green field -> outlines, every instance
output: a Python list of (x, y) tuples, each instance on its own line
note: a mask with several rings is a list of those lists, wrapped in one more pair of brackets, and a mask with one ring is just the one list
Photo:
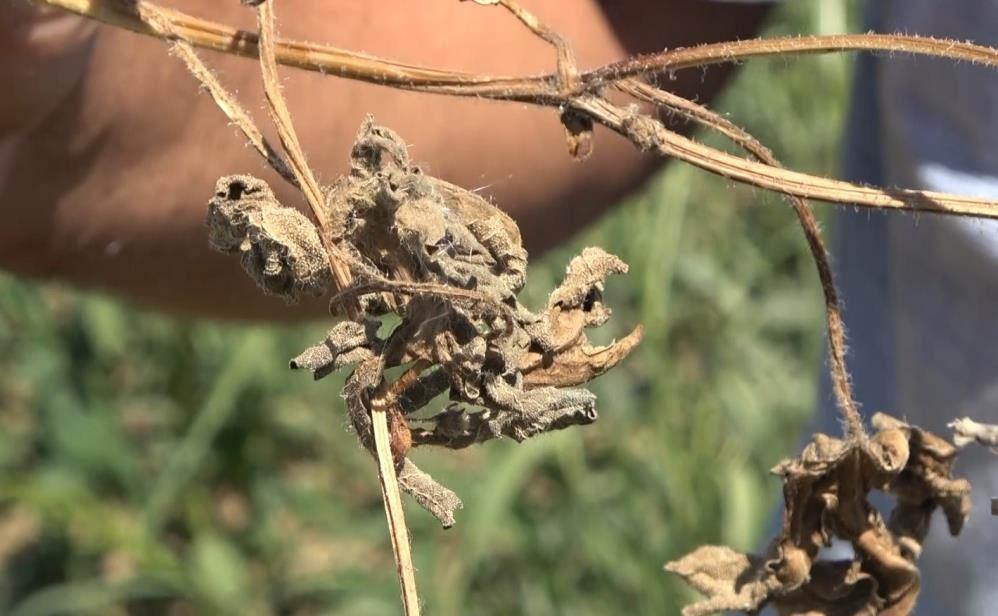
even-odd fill
[[(324, 326), (240, 327), (182, 321), (140, 312), (105, 297), (0, 277), (0, 507), (0, 614), (397, 614), (398, 593), (374, 465), (347, 430), (337, 376), (314, 384), (307, 375), (288, 372), (284, 361), (322, 336)], [(618, 370), (593, 384), (601, 400), (599, 422), (518, 444), (507, 440), (460, 452), (420, 450), (413, 457), (465, 500), (456, 528), (446, 531), (411, 502), (408, 508), (421, 593), (428, 614), (675, 614), (687, 591), (662, 571), (662, 564), (701, 543), (721, 541), (746, 550), (758, 546), (780, 489), (766, 469), (793, 450), (814, 403), (823, 329), (820, 289), (792, 211), (778, 198), (675, 164), (637, 195), (575, 240), (534, 264), (527, 303), (536, 305), (580, 247), (597, 243), (630, 263), (631, 275), (611, 281), (607, 300), (615, 309), (613, 337), (637, 321), (646, 325), (646, 342)], [(789, 167), (835, 175), (839, 135), (847, 102), (850, 60), (844, 56), (755, 62), (744, 67), (718, 107), (765, 142)], [(772, 34), (840, 31), (856, 17), (839, 3), (793, 2), (779, 10), (767, 30)]]

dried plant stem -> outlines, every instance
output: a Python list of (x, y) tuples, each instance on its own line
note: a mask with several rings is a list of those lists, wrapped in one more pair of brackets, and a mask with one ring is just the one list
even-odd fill
[(662, 123), (636, 113), (592, 95), (574, 97), (566, 103), (571, 107), (630, 140), (642, 150), (656, 151), (663, 156), (674, 157), (727, 178), (776, 192), (799, 197), (872, 208), (927, 212), (986, 218), (998, 218), (998, 202), (959, 195), (906, 189), (884, 189), (862, 186), (843, 181), (819, 177), (759, 163), (731, 155), (701, 144), (667, 129)]
[(420, 611), (409, 537), (401, 500), (394, 453), (391, 446), (391, 435), (388, 424), (388, 416), (391, 408), (397, 408), (397, 396), (406, 388), (412, 385), (429, 363), (423, 360), (418, 360), (381, 394), (371, 400), (371, 410), (375, 448), (383, 499), (401, 590), (404, 612), (408, 616), (418, 616)]
[[(998, 67), (998, 50), (960, 41), (893, 34), (849, 34), (845, 35), (786, 37), (716, 43), (665, 51), (622, 60), (579, 75), (580, 87), (584, 90), (600, 87), (610, 81), (643, 74), (777, 55), (822, 54), (849, 51), (873, 51), (927, 55), (984, 64)], [(325, 45), (293, 41), (277, 41), (275, 48), (278, 63), (299, 68), (383, 85), (458, 95), (521, 99), (556, 92), (552, 75), (525, 77), (479, 75), (412, 65)], [(174, 23), (178, 36), (195, 46), (231, 54), (252, 57), (258, 56), (258, 37), (254, 34), (170, 9), (161, 10)], [(34, 0), (39, 4), (57, 7), (118, 27), (153, 36), (162, 36), (142, 20), (136, 11), (116, 0)], [(139, 0), (135, 4), (140, 7), (152, 4)]]
[(285, 100), (281, 92), (274, 49), (276, 37), (274, 25), (274, 14), (270, 2), (263, 2), (258, 8), (260, 62), (265, 93), (270, 111), (283, 147), (288, 154), (293, 172), (319, 226), (320, 234), (329, 257), (330, 267), (337, 289), (346, 289), (353, 280), (346, 261), (332, 243), (328, 229), (327, 215), (324, 209), (322, 192), (308, 164), (298, 138)]
[(558, 88), (561, 93), (569, 94), (577, 88), (579, 78), (574, 53), (565, 39), (557, 32), (544, 24), (531, 13), (512, 0), (497, 0), (495, 3), (503, 7), (511, 13), (538, 37), (554, 47), (557, 53), (557, 64)]
[[(258, 7), (260, 62), (265, 92), (272, 117), (298, 183), (318, 222), (320, 233), (337, 289), (347, 289), (352, 282), (352, 276), (346, 259), (341, 256), (331, 240), (322, 192), (307, 162), (282, 93), (277, 70), (274, 48), (276, 38), (274, 9), (271, 0), (262, 2)], [(393, 455), (391, 451), (386, 409), (374, 407), (371, 412), (371, 417), (379, 479), (389, 532), (400, 584), (405, 616), (418, 616), (420, 612), (408, 532)], [(356, 321), (360, 315), (357, 306), (350, 301), (346, 306), (347, 314)]]
[[(795, 172), (727, 155), (667, 131), (664, 127), (640, 135), (626, 129), (623, 122), (629, 115), (590, 93), (619, 79), (647, 73), (674, 70), (753, 57), (858, 50), (915, 53), (998, 66), (998, 50), (962, 42), (900, 35), (839, 35), (835, 36), (759, 39), (714, 44), (662, 52), (614, 63), (579, 75), (577, 90), (565, 92), (558, 74), (524, 78), (478, 75), (412, 66), (327, 46), (273, 40), (274, 62), (398, 88), (445, 94), (517, 101), (576, 110), (648, 149), (677, 158), (732, 179), (785, 194), (824, 201), (876, 208), (903, 209), (998, 219), (998, 201), (913, 190), (883, 190)], [(176, 37), (195, 45), (235, 55), (258, 56), (259, 36), (163, 8), (161, 13), (172, 22)], [(43, 4), (58, 7), (119, 27), (163, 38), (163, 33), (142, 20), (142, 10), (152, 4), (141, 0), (126, 3), (110, 0), (36, 0)]]
[[(806, 239), (817, 270), (825, 302), (830, 367), (837, 403), (846, 425), (848, 435), (861, 439), (865, 433), (857, 405), (852, 393), (851, 382), (845, 359), (846, 353), (845, 331), (838, 294), (828, 254), (823, 242), (819, 226), (807, 201), (799, 196), (789, 196), (788, 199), (796, 214)], [(781, 166), (770, 150), (746, 131), (725, 118), (701, 105), (634, 79), (627, 79), (616, 83), (616, 87), (627, 94), (683, 116), (703, 126), (719, 132), (760, 161), (774, 167)]]
[(142, 19), (162, 37), (170, 41), (171, 51), (183, 61), (188, 70), (210, 94), (218, 107), (243, 133), (252, 145), (279, 175), (294, 186), (299, 186), (296, 176), (282, 156), (266, 139), (245, 110), (238, 102), (221, 84), (215, 75), (200, 58), (191, 44), (181, 39), (173, 23), (161, 8), (151, 4), (144, 4), (137, 8)]
[(771, 56), (808, 55), (857, 51), (881, 52), (932, 56), (998, 67), (998, 49), (956, 40), (898, 34), (842, 34), (838, 35), (815, 35), (749, 39), (706, 44), (635, 57), (587, 72), (581, 78), (586, 85), (662, 71), (672, 71)]
[(420, 611), (408, 532), (400, 492), (397, 475), (390, 446), (390, 437), (387, 420), (387, 411), (375, 409), (371, 413), (381, 489), (401, 590), (404, 612), (408, 616), (418, 616)]

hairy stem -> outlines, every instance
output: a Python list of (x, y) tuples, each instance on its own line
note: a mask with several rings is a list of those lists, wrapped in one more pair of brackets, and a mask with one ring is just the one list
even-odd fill
[(258, 8), (260, 63), (265, 94), (274, 124), (277, 128), (280, 141), (290, 160), (290, 165), (298, 184), (318, 223), (322, 240), (328, 255), (330, 267), (336, 287), (340, 290), (348, 288), (353, 280), (346, 262), (332, 242), (330, 237), (322, 192), (314, 175), (307, 163), (303, 149), (300, 144), (285, 100), (281, 91), (274, 49), (276, 38), (273, 9), (270, 2), (263, 2)]
[(231, 93), (227, 91), (212, 71), (200, 58), (191, 44), (181, 39), (173, 23), (162, 9), (151, 4), (144, 4), (137, 8), (141, 18), (160, 35), (170, 42), (170, 50), (181, 59), (188, 70), (209, 93), (218, 107), (240, 130), (258, 152), (279, 175), (294, 186), (300, 187), (295, 174), (281, 155), (267, 140), (246, 111)]
[[(873, 51), (924, 55), (998, 66), (998, 50), (961, 41), (894, 34), (848, 34), (844, 35), (783, 37), (716, 43), (665, 51), (631, 58), (591, 70), (579, 76), (580, 88), (595, 88), (617, 79), (643, 74), (737, 61), (755, 57), (834, 53), (848, 51)], [(389, 86), (459, 95), (523, 99), (546, 93), (556, 94), (555, 75), (524, 77), (482, 75), (412, 65), (325, 45), (293, 41), (278, 41), (275, 47), (278, 64)], [(258, 37), (253, 33), (194, 17), (176, 10), (160, 9), (173, 23), (179, 37), (195, 46), (230, 54), (252, 57), (258, 56)], [(161, 36), (120, 0), (34, 0), (39, 4), (57, 7), (118, 27), (153, 36)], [(139, 0), (135, 4), (140, 7), (151, 3)]]
[[(824, 53), (859, 50), (920, 54), (998, 66), (998, 49), (954, 41), (902, 35), (837, 35), (760, 39), (712, 44), (661, 52), (617, 62), (580, 75), (576, 92), (562, 92), (557, 74), (523, 78), (480, 75), (413, 66), (322, 45), (273, 40), (273, 62), (398, 88), (453, 95), (518, 101), (553, 107), (571, 107), (634, 141), (621, 125), (626, 114), (589, 92), (621, 79), (637, 75), (765, 56)], [(662, 128), (657, 143), (644, 145), (666, 156), (672, 156), (728, 178), (785, 194), (824, 201), (876, 208), (903, 209), (998, 219), (998, 201), (923, 191), (872, 188), (787, 170), (734, 157), (700, 145)], [(161, 13), (171, 20), (176, 37), (191, 44), (230, 54), (258, 57), (260, 40), (257, 35), (162, 8)], [(61, 8), (111, 25), (162, 38), (163, 33), (142, 20), (141, 10), (154, 4), (140, 0), (36, 0), (40, 3)]]
[(557, 32), (541, 22), (531, 13), (512, 0), (496, 0), (496, 4), (501, 6), (511, 13), (525, 26), (538, 37), (555, 48), (557, 55), (558, 90), (563, 93), (570, 93), (576, 89), (578, 82), (578, 72), (574, 53), (566, 40)]
[(667, 129), (661, 122), (611, 103), (599, 97), (588, 95), (571, 99), (567, 104), (628, 139), (642, 150), (654, 151), (663, 156), (674, 157), (719, 175), (744, 183), (788, 195), (871, 208), (925, 212), (998, 219), (998, 202), (959, 195), (907, 189), (884, 189), (857, 185), (849, 182), (815, 176), (756, 162), (728, 154), (696, 142)]
[(809, 55), (861, 51), (925, 55), (998, 67), (998, 49), (955, 40), (898, 34), (842, 34), (838, 35), (815, 35), (751, 39), (707, 44), (634, 57), (586, 72), (582, 77), (583, 84), (592, 84), (663, 71), (672, 71), (772, 56)]
[(383, 410), (375, 410), (371, 413), (381, 489), (401, 590), (404, 612), (405, 616), (419, 616), (420, 610), (417, 592), (408, 531), (400, 495), (399, 485), (390, 445), (390, 437), (387, 420), (387, 412)]
[[(851, 383), (846, 361), (846, 349), (845, 332), (840, 303), (828, 254), (821, 236), (819, 225), (807, 201), (801, 197), (790, 195), (788, 199), (799, 221), (817, 270), (825, 302), (830, 369), (836, 400), (850, 437), (862, 439), (865, 433), (857, 405), (852, 393)], [(701, 105), (633, 79), (627, 79), (616, 83), (616, 87), (627, 94), (683, 116), (705, 127), (719, 132), (760, 161), (774, 167), (781, 166), (770, 150), (746, 131), (725, 118)]]
[[(306, 159), (298, 138), (280, 86), (274, 50), (275, 32), (275, 18), (272, 2), (264, 0), (258, 7), (260, 62), (266, 98), (283, 147), (287, 153), (297, 181), (318, 222), (332, 273), (338, 289), (347, 289), (353, 280), (346, 261), (331, 240), (322, 192)], [(405, 616), (418, 616), (420, 612), (407, 525), (401, 500), (394, 459), (391, 451), (386, 409), (372, 409), (371, 416), (380, 486), (400, 585)], [(353, 302), (346, 306), (348, 315), (356, 321), (360, 318), (359, 309)]]

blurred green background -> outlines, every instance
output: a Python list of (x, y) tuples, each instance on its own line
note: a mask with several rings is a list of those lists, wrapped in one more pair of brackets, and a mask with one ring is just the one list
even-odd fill
[[(307, 375), (287, 372), (285, 360), (322, 336), (325, 326), (246, 328), (182, 321), (139, 312), (104, 297), (0, 277), (0, 614), (397, 614), (398, 593), (374, 465), (347, 430), (336, 376), (314, 384)], [(465, 500), (455, 528), (446, 532), (411, 501), (407, 504), (422, 597), (428, 614), (675, 614), (687, 591), (662, 571), (662, 564), (703, 542), (723, 542), (748, 550), (758, 545), (780, 489), (766, 469), (793, 450), (814, 403), (823, 329), (820, 290), (793, 214), (779, 198), (676, 164), (580, 238), (533, 264), (527, 303), (537, 305), (581, 246), (599, 244), (631, 264), (630, 276), (612, 281), (607, 296), (617, 315), (605, 340), (639, 321), (648, 330), (644, 344), (621, 368), (593, 384), (601, 402), (597, 424), (545, 436), (521, 445), (506, 440), (459, 452), (419, 450), (414, 458)], [(846, 56), (754, 61), (744, 68), (717, 106), (764, 141), (790, 167), (834, 176), (851, 63)], [(835, 33), (856, 25), (852, 2), (787, 2), (773, 16), (766, 34)]]

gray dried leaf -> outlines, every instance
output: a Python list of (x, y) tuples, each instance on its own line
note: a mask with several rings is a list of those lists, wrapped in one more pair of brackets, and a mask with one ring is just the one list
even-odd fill
[(306, 296), (320, 296), (327, 292), (331, 282), (328, 259), (317, 230), (300, 211), (280, 205), (267, 183), (247, 175), (225, 176), (217, 182), (214, 196), (209, 203), (207, 221), (210, 245), (221, 252), (239, 253), (242, 266), (252, 278), (266, 293), (279, 296), (292, 303)]
[[(432, 445), (457, 448), (506, 436), (519, 441), (553, 430), (591, 423), (597, 419), (595, 395), (577, 387), (618, 364), (641, 340), (641, 328), (609, 346), (591, 346), (584, 329), (604, 324), (611, 315), (602, 298), (606, 277), (628, 271), (623, 261), (597, 248), (587, 248), (569, 264), (564, 282), (551, 295), (544, 312), (535, 315), (516, 298), (526, 280), (527, 257), (518, 227), (510, 217), (478, 195), (425, 174), (411, 163), (402, 137), (366, 119), (351, 150), (350, 173), (325, 190), (325, 228), (337, 259), (347, 259), (354, 285), (340, 291), (330, 304), (336, 308), (346, 298), (364, 314), (334, 326), (323, 340), (292, 359), (291, 368), (310, 370), (317, 379), (343, 367), (354, 366), (343, 389), (351, 424), (363, 446), (373, 450), (371, 411), (376, 405), (388, 413), (392, 449), (403, 489), (448, 527), (460, 502), (454, 494), (417, 469), (406, 457), (410, 446)], [(265, 291), (293, 300), (307, 293), (324, 293), (330, 282), (329, 260), (316, 228), (296, 210), (279, 206), (266, 182), (247, 176), (232, 176), (220, 179), (208, 215), (211, 244), (220, 250), (240, 254), (244, 267)], [(425, 419), (409, 418), (445, 392), (452, 404)], [(377, 336), (381, 315), (392, 311), (401, 321), (383, 341)], [(394, 382), (385, 377), (385, 370), (407, 365), (410, 369)]]
[[(956, 449), (943, 439), (884, 414), (876, 414), (872, 422), (877, 431), (872, 437), (846, 441), (816, 433), (797, 458), (782, 461), (772, 470), (784, 480), (784, 525), (765, 558), (739, 554), (727, 548), (702, 549), (666, 567), (706, 594), (708, 600), (692, 605), (694, 615), (733, 609), (754, 610), (769, 602), (783, 615), (832, 615), (875, 614), (883, 616), (910, 615), (919, 594), (920, 580), (917, 559), (934, 510), (942, 507), (953, 533), (959, 532), (969, 510), (969, 483), (951, 476)], [(851, 561), (828, 562), (817, 560), (820, 550), (834, 537), (850, 541), (857, 556)], [(888, 525), (868, 500), (871, 489), (885, 490), (897, 500)]]
[(700, 616), (734, 610), (748, 612), (756, 611), (765, 604), (774, 588), (774, 581), (766, 574), (763, 559), (753, 555), (740, 553), (725, 546), (708, 546), (700, 547), (680, 559), (666, 564), (665, 570), (681, 577), (693, 588), (705, 595), (705, 599), (683, 608), (683, 616)]
[(966, 417), (951, 422), (948, 427), (952, 429), (954, 434), (953, 439), (954, 443), (959, 449), (969, 444), (975, 442), (981, 445), (991, 448), (993, 452), (998, 452), (998, 425), (983, 424)]
[(413, 497), (416, 502), (439, 520), (444, 528), (449, 528), (455, 524), (454, 512), (463, 507), (463, 503), (455, 493), (437, 482), (428, 474), (422, 471), (410, 460), (406, 459), (398, 476), (400, 486), (403, 491)]

